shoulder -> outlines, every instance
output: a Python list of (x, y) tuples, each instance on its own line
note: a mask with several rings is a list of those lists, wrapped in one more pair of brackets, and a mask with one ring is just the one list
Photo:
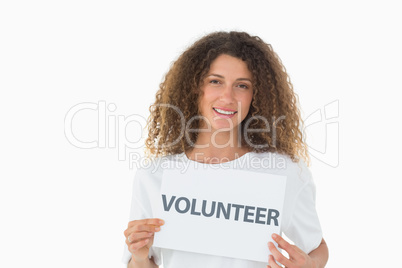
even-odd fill
[(142, 159), (142, 161), (138, 162), (136, 171), (133, 182), (133, 193), (133, 198), (138, 199), (138, 203), (144, 204), (147, 203), (153, 203), (149, 206), (155, 206), (152, 200), (159, 200), (158, 194), (159, 195), (164, 170), (169, 167), (166, 166), (169, 162), (177, 158), (177, 156), (162, 156), (164, 157), (152, 158), (154, 159), (146, 158)]
[(283, 176), (283, 178), (286, 178), (286, 193), (288, 197), (288, 201), (296, 201), (297, 196), (305, 189), (310, 186), (314, 188), (314, 184), (311, 172), (303, 160), (299, 160), (298, 162), (294, 162), (289, 156), (282, 154), (266, 152), (267, 153), (250, 153), (250, 170), (258, 172)]
[(299, 161), (295, 162), (287, 155), (283, 154), (267, 152), (263, 153), (257, 153), (251, 152), (250, 155), (250, 161), (249, 161), (251, 169), (262, 172), (273, 173), (293, 178), (299, 180), (299, 182), (303, 184), (308, 182), (312, 180), (311, 173), (307, 165), (304, 160), (300, 159)]
[(163, 173), (164, 170), (169, 168), (171, 164), (176, 162), (179, 163), (183, 162), (182, 157), (183, 159), (182, 154), (175, 154), (177, 155), (160, 156), (162, 157), (152, 158), (144, 158), (139, 164), (138, 162), (136, 176), (137, 177), (141, 178), (139, 179), (146, 178), (154, 178), (161, 177)]

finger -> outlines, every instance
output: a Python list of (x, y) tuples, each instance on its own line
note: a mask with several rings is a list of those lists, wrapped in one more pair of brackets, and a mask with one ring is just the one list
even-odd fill
[(150, 232), (155, 233), (153, 232), (158, 232), (162, 229), (159, 226), (155, 225), (138, 225), (133, 228), (133, 232)]
[(149, 247), (150, 249), (153, 244), (154, 240), (154, 236), (151, 236), (149, 239), (149, 241), (147, 245), (148, 249)]
[(275, 260), (280, 263), (286, 266), (287, 267), (291, 265), (291, 261), (284, 256), (275, 246), (272, 242), (269, 242), (268, 245), (270, 251)]
[(160, 227), (157, 225), (146, 225), (142, 224), (138, 225), (138, 224), (129, 228), (124, 231), (124, 234), (127, 238), (130, 234), (140, 232), (150, 232), (155, 233), (153, 232), (158, 232), (160, 231)]
[(162, 219), (156, 218), (151, 218), (153, 219), (148, 219), (138, 220), (130, 221), (128, 224), (128, 228), (132, 227), (136, 225), (140, 225), (144, 224), (155, 225), (160, 226), (164, 224), (164, 221)]
[(164, 225), (165, 222), (161, 219), (160, 219), (154, 218), (156, 219), (146, 219), (146, 224), (161, 226)]
[(136, 252), (137, 251), (145, 246), (149, 243), (150, 239), (146, 239), (135, 243), (133, 243), (128, 246), (129, 251), (132, 253)]
[(134, 243), (144, 239), (147, 238), (151, 237), (154, 233), (150, 232), (140, 232), (138, 233), (133, 233), (128, 236), (127, 239), (128, 244)]
[(149, 225), (139, 225), (125, 231), (125, 235), (127, 235), (126, 240), (126, 244), (128, 245), (132, 243), (138, 242), (138, 241), (148, 237), (148, 238), (153, 236), (155, 232), (159, 232), (160, 231), (160, 227)]
[[(157, 231), (156, 232), (160, 230), (161, 223), (164, 224), (164, 221), (159, 219), (147, 219), (143, 220), (133, 221), (129, 222), (129, 226), (124, 232), (124, 236), (126, 237), (132, 233), (142, 231), (153, 232)], [(149, 227), (141, 227), (139, 226), (146, 225), (147, 225), (147, 221), (148, 223), (157, 223), (155, 224), (148, 224), (151, 226)]]
[(297, 253), (291, 244), (289, 243), (279, 235), (275, 234), (273, 234), (272, 237), (274, 240), (274, 241), (278, 243), (278, 247), (284, 250), (288, 253), (291, 258), (296, 257)]
[(268, 264), (270, 264), (266, 267), (271, 268), (283, 268), (277, 264), (273, 256), (271, 254), (269, 257)]

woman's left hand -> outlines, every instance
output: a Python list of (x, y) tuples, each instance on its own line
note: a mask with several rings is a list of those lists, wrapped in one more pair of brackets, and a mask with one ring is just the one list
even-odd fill
[(272, 255), (269, 255), (268, 268), (282, 268), (275, 261), (283, 265), (288, 268), (315, 268), (316, 264), (312, 258), (295, 245), (292, 245), (286, 241), (280, 236), (276, 234), (273, 234), (272, 237), (276, 243), (277, 242), (279, 247), (287, 252), (290, 258), (286, 258), (275, 246), (272, 242), (268, 242), (268, 247)]

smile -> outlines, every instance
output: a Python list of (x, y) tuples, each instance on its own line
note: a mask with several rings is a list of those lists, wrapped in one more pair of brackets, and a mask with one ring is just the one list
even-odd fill
[(213, 110), (220, 114), (227, 115), (233, 115), (238, 112), (236, 111), (232, 111), (224, 110), (217, 108), (213, 108)]

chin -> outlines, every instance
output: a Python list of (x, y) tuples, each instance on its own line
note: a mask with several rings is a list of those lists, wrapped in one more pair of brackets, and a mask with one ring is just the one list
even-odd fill
[(221, 132), (229, 132), (235, 129), (235, 131), (238, 127), (238, 125), (231, 125), (227, 123), (223, 124), (213, 124), (212, 126), (212, 130), (218, 131)]

